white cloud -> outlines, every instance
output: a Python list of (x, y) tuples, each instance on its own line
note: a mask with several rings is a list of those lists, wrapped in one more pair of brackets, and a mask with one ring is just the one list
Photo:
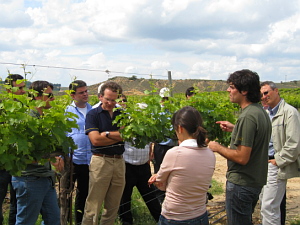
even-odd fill
[[(299, 35), (300, 25), (300, 4), (299, 0), (281, 1), (267, 1), (251, 0), (247, 1), (229, 0), (163, 0), (130, 0), (126, 1), (112, 0), (99, 1), (95, 0), (68, 0), (64, 1), (56, 0), (20, 0), (8, 1), (0, 0), (1, 13), (0, 28), (0, 62), (25, 63), (36, 65), (44, 65), (49, 67), (28, 67), (34, 74), (34, 79), (48, 79), (52, 82), (61, 82), (67, 86), (74, 76), (84, 80), (89, 84), (101, 82), (109, 77), (129, 73), (136, 73), (143, 77), (147, 76), (141, 74), (153, 74), (162, 75), (166, 78), (168, 70), (172, 71), (172, 76), (179, 79), (192, 78), (227, 79), (228, 74), (236, 70), (246, 68), (257, 70), (264, 79), (282, 80), (282, 73), (292, 80), (298, 79), (300, 66), (298, 59), (300, 52), (300, 39)], [(6, 69), (22, 72), (19, 65), (0, 64), (0, 71), (5, 77)], [(50, 67), (56, 67), (79, 68), (98, 71), (91, 71), (63, 69), (55, 69)], [(119, 72), (107, 74), (105, 70)]]
[(151, 68), (154, 69), (168, 69), (170, 67), (170, 63), (168, 62), (159, 61), (155, 61), (151, 63)]

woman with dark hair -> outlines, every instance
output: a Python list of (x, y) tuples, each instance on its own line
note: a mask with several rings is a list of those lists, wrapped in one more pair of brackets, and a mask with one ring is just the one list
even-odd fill
[(202, 119), (200, 113), (193, 107), (188, 106), (179, 110), (173, 115), (172, 124), (178, 138), (180, 145), (172, 148), (166, 154), (161, 165), (160, 170), (149, 179), (149, 184), (154, 183), (160, 190), (166, 190), (166, 197), (162, 206), (162, 210), (159, 222), (160, 225), (180, 224), (199, 225), (209, 225), (206, 207), (206, 194), (210, 185), (215, 166), (215, 156), (213, 152), (207, 148), (205, 143), (206, 133), (202, 126)]

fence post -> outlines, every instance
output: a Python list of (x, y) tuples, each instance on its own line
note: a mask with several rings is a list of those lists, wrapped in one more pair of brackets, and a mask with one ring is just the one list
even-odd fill
[(172, 82), (171, 71), (168, 71), (168, 76), (170, 91), (170, 96), (173, 97), (173, 89)]

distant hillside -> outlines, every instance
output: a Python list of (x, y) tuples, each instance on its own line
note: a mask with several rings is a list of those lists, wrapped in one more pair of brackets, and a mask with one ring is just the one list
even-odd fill
[[(216, 91), (226, 91), (228, 85), (226, 81), (220, 80), (209, 80), (191, 79), (172, 80), (173, 93), (185, 93), (187, 88), (193, 86), (197, 86), (201, 92)], [(125, 94), (128, 95), (136, 94), (137, 95), (143, 95), (145, 90), (151, 90), (150, 79), (135, 79), (124, 77), (115, 77), (110, 79), (111, 80), (121, 85)], [(278, 88), (300, 88), (300, 81), (294, 81), (290, 82), (277, 83)], [(169, 87), (170, 85), (168, 80), (156, 79), (152, 79), (151, 81), (158, 90), (164, 87)], [(99, 83), (89, 86), (90, 94), (97, 94), (97, 89), (100, 83)]]

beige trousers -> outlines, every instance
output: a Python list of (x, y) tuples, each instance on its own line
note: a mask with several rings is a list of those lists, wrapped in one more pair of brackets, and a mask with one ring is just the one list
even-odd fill
[(89, 192), (86, 201), (82, 225), (97, 225), (100, 211), (104, 201), (104, 207), (100, 223), (102, 225), (113, 225), (116, 218), (125, 184), (125, 164), (123, 159), (111, 158), (104, 157), (98, 156), (93, 155), (91, 159), (89, 177)]

